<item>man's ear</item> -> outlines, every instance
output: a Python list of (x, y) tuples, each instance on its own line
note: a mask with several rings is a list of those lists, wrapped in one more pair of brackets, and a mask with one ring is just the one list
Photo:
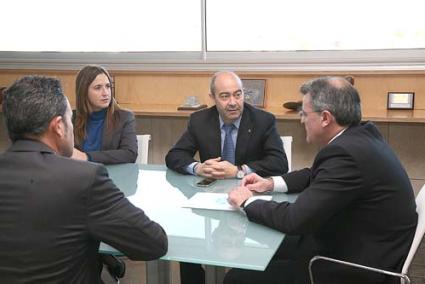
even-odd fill
[(215, 99), (214, 94), (210, 93), (209, 92), (209, 96), (213, 101)]
[(49, 128), (50, 132), (60, 137), (63, 137), (65, 132), (64, 129), (64, 125), (62, 116), (56, 116), (51, 120), (49, 124)]
[(325, 127), (331, 124), (332, 120), (333, 122), (335, 118), (334, 117), (328, 110), (323, 110), (321, 114), (321, 123), (322, 127)]

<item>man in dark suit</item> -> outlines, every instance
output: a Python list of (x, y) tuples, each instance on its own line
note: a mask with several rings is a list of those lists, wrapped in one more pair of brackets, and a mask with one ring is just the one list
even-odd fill
[[(183, 174), (190, 174), (217, 179), (243, 177), (247, 174), (254, 172), (262, 176), (281, 175), (288, 171), (288, 164), (281, 140), (276, 129), (275, 118), (272, 114), (256, 108), (244, 102), (244, 90), (240, 79), (234, 72), (218, 72), (211, 78), (210, 89), (210, 97), (216, 105), (208, 109), (193, 113), (190, 118), (187, 129), (179, 140), (168, 153), (166, 157), (167, 167)], [(191, 283), (196, 284), (204, 283), (204, 271), (201, 266), (196, 264), (180, 263), (181, 282), (185, 284)], [(196, 161), (193, 156), (199, 151), (200, 161)], [(226, 127), (230, 127), (230, 134), (226, 134)], [(230, 156), (227, 146), (230, 140)], [(227, 139), (230, 135), (231, 140)]]
[[(279, 175), (287, 172), (288, 168), (286, 156), (283, 150), (282, 142), (276, 130), (275, 119), (272, 114), (256, 108), (244, 102), (244, 94), (241, 80), (234, 72), (218, 72), (211, 78), (210, 93), (211, 99), (215, 102), (215, 106), (192, 114), (186, 131), (168, 153), (166, 157), (166, 163), (169, 168), (184, 174), (192, 174), (219, 179), (223, 178), (242, 177), (248, 173), (255, 172), (262, 176)], [(231, 134), (232, 138), (231, 142), (234, 150), (233, 159), (225, 159), (224, 147), (226, 134), (224, 129), (226, 125), (230, 125), (233, 129)], [(200, 162), (196, 161), (193, 156), (199, 151)]]
[[(372, 122), (361, 123), (361, 111), (359, 95), (352, 85), (343, 78), (335, 77), (324, 77), (307, 82), (301, 88), (303, 98), (301, 120), (305, 127), (307, 142), (317, 144), (321, 148), (315, 159), (311, 168), (292, 172), (279, 177), (265, 179), (253, 174), (245, 177), (240, 186), (229, 193), (229, 202), (236, 207), (242, 207), (250, 220), (278, 230), (286, 234), (296, 234), (302, 236), (299, 242), (295, 244), (295, 255), (288, 257), (280, 257), (280, 261), (272, 261), (265, 272), (256, 272), (234, 269), (230, 271), (226, 277), (225, 283), (309, 283), (307, 265), (314, 253), (388, 270), (400, 271), (407, 254), (414, 235), (417, 219), (413, 190), (405, 170), (396, 156)], [(326, 263), (318, 263), (314, 270), (319, 272), (315, 283), (389, 283), (393, 281), (378, 274), (373, 274)], [(249, 199), (254, 193), (267, 191), (300, 192), (296, 203), (265, 201), (253, 201)]]
[(0, 259), (0, 277), (4, 283), (99, 283), (97, 255), (100, 241), (109, 244), (135, 260), (150, 260), (159, 258), (167, 252), (167, 237), (161, 226), (148, 218), (141, 209), (134, 207), (124, 196), (109, 178), (106, 169), (100, 164), (79, 161), (68, 158), (72, 155), (74, 144), (72, 117), (70, 105), (57, 79), (33, 76), (28, 76), (17, 81), (7, 89), (3, 104), (3, 112), (12, 146), (0, 156)]

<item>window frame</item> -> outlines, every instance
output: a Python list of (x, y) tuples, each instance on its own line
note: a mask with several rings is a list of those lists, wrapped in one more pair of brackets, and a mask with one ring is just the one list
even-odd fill
[(412, 71), (425, 70), (425, 48), (411, 49), (348, 50), (304, 51), (254, 52), (207, 52), (206, 25), (206, 0), (201, 0), (201, 30), (202, 50), (189, 52), (30, 52), (0, 51), (0, 69), (47, 69), (76, 70), (87, 64), (100, 64), (111, 70), (164, 71), (213, 71), (223, 69), (231, 69), (237, 71), (262, 72), (287, 71), (294, 72), (331, 71)]
[(50, 69), (75, 70), (86, 64), (101, 64), (108, 68), (118, 70), (163, 71), (211, 71), (223, 69), (230, 69), (238, 71), (364, 71), (425, 70), (425, 49), (406, 49), (402, 50), (364, 50), (342, 51), (303, 51), (281, 52), (161, 52), (120, 53), (100, 52), (12, 52), (6, 51), (0, 52), (0, 69)]

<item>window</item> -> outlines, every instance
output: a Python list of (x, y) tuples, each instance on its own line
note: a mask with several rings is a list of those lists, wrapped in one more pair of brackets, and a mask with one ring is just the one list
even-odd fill
[(257, 1), (231, 0), (208, 0), (207, 5), (207, 19), (208, 51), (283, 51), (344, 50), (390, 49), (417, 48), (425, 48), (425, 22), (423, 17), (422, 0), (390, 0), (386, 1), (368, 0), (346, 1), (342, 0), (303, 0), (291, 1), (267, 0)]
[(171, 51), (200, 51), (202, 46), (201, 33), (201, 2), (197, 0), (176, 1), (172, 0), (137, 0), (106, 1), (96, 0), (76, 0), (72, 1), (58, 0), (10, 0), (2, 2), (2, 14), (0, 18), (0, 25), (2, 29), (0, 51), (49, 51), (82, 52), (118, 52)]
[(124, 0), (120, 1), (80, 0), (71, 1), (57, 0), (7, 0), (2, 2), (0, 57), (0, 68), (79, 68), (82, 64), (93, 63), (102, 64), (110, 68), (146, 70), (214, 70), (226, 68), (237, 70), (378, 70), (425, 69), (425, 22), (422, 15), (422, 0), (360, 0), (356, 1), (332, 0), (187, 0), (183, 1), (167, 0)]

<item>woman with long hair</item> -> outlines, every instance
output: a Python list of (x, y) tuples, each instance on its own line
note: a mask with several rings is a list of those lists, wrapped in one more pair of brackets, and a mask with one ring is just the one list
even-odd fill
[(111, 76), (105, 68), (95, 65), (88, 65), (81, 69), (78, 74), (76, 80), (76, 110), (74, 124), (75, 147), (72, 158), (82, 160), (86, 160), (105, 164), (134, 163), (137, 157), (137, 140), (135, 130), (135, 118), (132, 112), (120, 108), (117, 103), (113, 92)]

